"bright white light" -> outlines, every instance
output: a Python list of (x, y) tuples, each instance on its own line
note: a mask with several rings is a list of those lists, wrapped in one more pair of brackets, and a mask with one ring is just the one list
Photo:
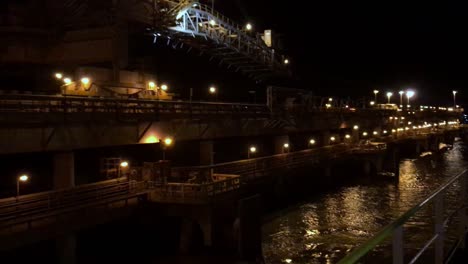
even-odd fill
[(248, 30), (248, 31), (252, 30), (253, 27), (252, 24), (248, 23), (246, 25), (246, 30)]
[(346, 134), (345, 137), (346, 139), (350, 139), (352, 137), (348, 134)]
[(19, 178), (19, 181), (25, 182), (26, 181), (29, 179), (28, 175), (24, 174), (25, 175), (21, 175)]
[(367, 132), (362, 132), (364, 133), (361, 135), (366, 136), (369, 134)]
[(215, 20), (211, 19), (210, 22), (211, 25), (213, 26), (217, 25), (216, 24)]
[(312, 139), (308, 142), (312, 145), (313, 145), (317, 142), (313, 139)]
[(64, 83), (68, 85), (68, 84), (72, 83), (72, 80), (69, 78), (67, 77), (63, 79)]
[(387, 134), (388, 133), (386, 129), (385, 131), (384, 129), (383, 134)]
[(409, 98), (412, 98), (415, 94), (415, 92), (411, 90), (410, 90), (406, 92), (406, 96)]
[(216, 93), (216, 88), (212, 86), (212, 87), (209, 88), (209, 92), (212, 94)]
[(333, 98), (329, 98), (328, 101), (331, 102), (333, 101)]
[(359, 128), (358, 124), (357, 126), (356, 124), (353, 128), (354, 130), (358, 130)]
[(148, 86), (151, 90), (155, 90), (154, 89), (156, 86), (155, 82), (151, 81), (149, 83), (148, 81)]
[(172, 138), (167, 137), (166, 139), (165, 137), (164, 143), (166, 146), (170, 146), (173, 142)]
[(331, 137), (330, 139), (331, 141), (335, 141), (337, 139), (335, 137)]
[(458, 92), (459, 91), (453, 91), (453, 95), (456, 95)]
[(60, 79), (64, 78), (63, 77), (62, 73), (56, 73), (55, 76), (55, 78)]
[(168, 86), (165, 84), (164, 83), (161, 87), (161, 88), (163, 91), (167, 91), (168, 90)]
[(373, 131), (373, 135), (378, 135), (378, 132), (377, 131)]
[(287, 64), (285, 65), (289, 64), (290, 60), (289, 62), (289, 59), (285, 59), (284, 62), (284, 64)]
[(370, 103), (371, 106), (375, 105), (375, 103), (376, 102), (372, 101)]
[(129, 163), (126, 161), (124, 161), (120, 163), (120, 167), (125, 168), (129, 166)]
[(251, 146), (253, 147), (249, 147), (251, 148), (249, 149), (251, 153), (255, 153), (257, 149), (256, 148), (255, 146)]
[(399, 94), (402, 95), (406, 92), (403, 91), (399, 91)]
[(81, 83), (84, 85), (88, 85), (90, 83), (90, 79), (88, 77), (85, 77), (81, 78)]
[(289, 148), (289, 144), (287, 143), (286, 143), (282, 146), (285, 148)]
[(374, 94), (378, 94), (380, 92), (378, 90), (374, 90), (373, 92)]

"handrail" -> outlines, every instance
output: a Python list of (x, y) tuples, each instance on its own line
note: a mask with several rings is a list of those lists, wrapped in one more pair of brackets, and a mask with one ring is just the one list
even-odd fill
[[(462, 177), (466, 177), (468, 170), (464, 170), (464, 171), (451, 178), (439, 188), (433, 192), (425, 199), (388, 225), (366, 242), (354, 250), (349, 254), (338, 262), (338, 264), (348, 264), (355, 263), (364, 256), (376, 247), (376, 246), (396, 232), (398, 228), (401, 228), (405, 222), (413, 216), (422, 208), (442, 193), (456, 181)], [(433, 237), (431, 241), (435, 240)]]

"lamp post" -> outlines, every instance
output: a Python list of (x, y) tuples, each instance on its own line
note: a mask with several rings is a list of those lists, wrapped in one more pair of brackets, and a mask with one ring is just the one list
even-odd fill
[(255, 154), (257, 150), (255, 146), (251, 146), (249, 149), (248, 154), (248, 159), (250, 159), (252, 155), (253, 155)]
[(377, 103), (377, 94), (380, 92), (378, 90), (374, 90), (373, 92), (374, 94), (374, 98), (375, 96), (374, 102)]
[(455, 91), (452, 91), (453, 94), (454, 106), (456, 109), (457, 104), (456, 103), (456, 95), (458, 92), (454, 90)]
[(404, 106), (403, 105), (403, 96), (405, 92), (403, 91), (399, 91), (400, 97), (400, 107)]
[(119, 164), (118, 175), (118, 179), (120, 179), (121, 175), (121, 173), (122, 171), (127, 169), (129, 166), (129, 162), (127, 161), (123, 161)]
[(410, 98), (412, 98), (415, 94), (415, 92), (411, 90), (409, 90), (406, 92), (408, 107), (410, 106)]
[(310, 139), (309, 142), (309, 146), (311, 147), (316, 144), (316, 143), (315, 139)]
[(283, 149), (283, 153), (288, 153), (289, 151), (289, 143), (284, 143), (283, 146), (282, 151)]
[(19, 176), (18, 176), (16, 184), (16, 201), (18, 201), (19, 197), (19, 190), (20, 182), (24, 182), (28, 181), (29, 177), (27, 174), (23, 174)]
[(215, 96), (215, 101), (217, 101), (217, 91), (216, 87), (212, 86), (209, 88), (209, 93)]
[(390, 104), (391, 96), (394, 94), (391, 92), (387, 92), (387, 95), (386, 93), (388, 100), (388, 104)]
[(173, 139), (169, 137), (168, 137), (164, 139), (163, 144), (164, 142), (163, 151), (163, 160), (166, 160), (165, 152), (166, 148), (170, 147), (172, 145), (173, 141)]

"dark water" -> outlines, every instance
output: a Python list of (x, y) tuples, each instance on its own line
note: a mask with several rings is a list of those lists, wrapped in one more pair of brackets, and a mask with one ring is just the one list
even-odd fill
[[(413, 160), (403, 160), (400, 165), (400, 182), (384, 181), (377, 181), (367, 184), (359, 184), (346, 186), (332, 192), (326, 193), (291, 209), (286, 211), (263, 226), (263, 253), (267, 263), (335, 263), (356, 247), (363, 243), (387, 224), (401, 215), (424, 198), (449, 178), (468, 167), (468, 148), (460, 142), (456, 142), (452, 149), (443, 153)], [(422, 245), (425, 239), (431, 236), (433, 230), (432, 211), (429, 207), (416, 215), (405, 227), (405, 259), (409, 260)], [(363, 260), (367, 263), (374, 263), (378, 261), (390, 262), (391, 252), (390, 240), (386, 242)], [(453, 189), (445, 198), (445, 205), (450, 208), (454, 208), (458, 188), (456, 184)], [(428, 252), (428, 256), (432, 256), (433, 252)]]

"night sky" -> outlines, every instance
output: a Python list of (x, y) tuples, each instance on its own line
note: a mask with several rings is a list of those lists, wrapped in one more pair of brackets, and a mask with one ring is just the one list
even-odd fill
[(371, 3), (324, 1), (308, 1), (307, 7), (303, 1), (237, 0), (231, 1), (215, 0), (215, 8), (241, 23), (249, 21), (259, 30), (270, 28), (283, 36), (284, 53), (292, 57), (294, 71), (304, 87), (323, 95), (369, 95), (373, 89), (397, 91), (401, 88), (412, 87), (418, 92), (417, 99), (424, 103), (437, 102), (449, 104), (453, 101), (452, 90), (459, 90), (459, 103), (464, 99), (467, 83), (467, 46), (466, 29), (468, 25), (467, 6), (462, 3), (430, 2), (409, 4), (392, 1), (375, 1)]

